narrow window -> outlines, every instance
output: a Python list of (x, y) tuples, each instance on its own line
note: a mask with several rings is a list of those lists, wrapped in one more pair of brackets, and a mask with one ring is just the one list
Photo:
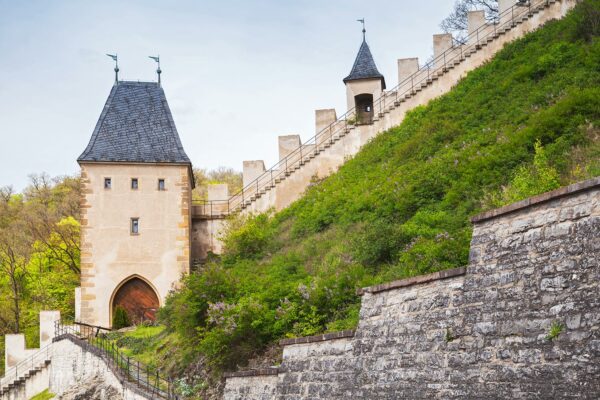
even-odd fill
[(158, 190), (160, 191), (164, 191), (165, 189), (165, 179), (159, 179), (158, 182)]
[(132, 178), (131, 181), (131, 189), (133, 190), (137, 190), (138, 188), (138, 178)]
[(131, 229), (130, 227), (131, 233), (132, 235), (136, 235), (139, 234), (139, 218), (131, 218)]
[(111, 178), (104, 178), (104, 188), (107, 189), (111, 189)]

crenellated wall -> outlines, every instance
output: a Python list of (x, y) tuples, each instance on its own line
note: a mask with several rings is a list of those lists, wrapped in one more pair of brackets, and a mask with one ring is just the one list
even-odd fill
[[(285, 340), (283, 358), (276, 380), (261, 381), (262, 390), (273, 394), (271, 398), (282, 400), (370, 398), (387, 399), (407, 398), (412, 399), (514, 398), (529, 399), (600, 399), (600, 177), (473, 217), (474, 228), (468, 266), (363, 289), (359, 324), (356, 330), (313, 337)], [(224, 399), (259, 399), (262, 392), (255, 384), (258, 378), (255, 374), (251, 379), (236, 375), (234, 386), (227, 380)], [(558, 328), (555, 337), (549, 337), (553, 325)]]
[[(508, 43), (515, 40), (536, 29), (548, 21), (561, 18), (576, 4), (577, 0), (532, 0), (538, 9), (530, 15), (526, 14), (527, 7), (523, 7), (518, 19), (512, 24), (509, 13), (503, 18), (500, 25), (486, 24), (481, 12), (471, 12), (469, 18), (469, 33), (477, 32), (476, 25), (482, 23), (478, 26), (480, 34), (470, 38), (468, 45), (473, 52), (466, 52), (460, 63), (451, 63), (441, 70), (442, 65), (437, 65), (428, 73), (432, 76), (437, 75), (425, 86), (415, 85), (413, 93), (404, 100), (404, 94), (411, 89), (411, 81), (406, 81), (398, 91), (392, 90), (383, 93), (383, 100), (375, 105), (375, 118), (373, 125), (350, 125), (345, 135), (309, 160), (300, 161), (298, 155), (293, 161), (294, 165), (281, 181), (272, 182), (267, 175), (258, 184), (260, 195), (254, 196), (257, 190), (253, 185), (247, 188), (246, 199), (253, 198), (244, 209), (245, 212), (263, 212), (273, 208), (280, 211), (299, 198), (310, 184), (313, 177), (323, 178), (334, 172), (350, 157), (354, 156), (364, 144), (380, 133), (400, 124), (408, 111), (448, 92), (470, 71), (474, 70), (488, 61)], [(446, 50), (454, 49), (448, 58), (453, 59), (462, 55), (461, 46), (453, 46), (451, 34), (434, 35), (433, 42), (435, 56)], [(264, 163), (244, 161), (244, 185), (255, 184), (254, 180), (264, 172)], [(398, 60), (398, 74), (400, 78), (406, 78), (409, 72), (414, 72), (419, 60), (413, 58)], [(501, 11), (511, 8), (516, 1), (501, 1), (500, 7)], [(316, 127), (323, 127), (322, 114), (318, 109)], [(306, 145), (305, 155), (314, 149), (314, 141)], [(327, 131), (318, 136), (320, 144), (327, 135)], [(427, 70), (423, 70), (421, 75), (428, 76)], [(401, 103), (396, 105), (399, 99), (403, 99)], [(272, 175), (279, 176), (275, 170)]]

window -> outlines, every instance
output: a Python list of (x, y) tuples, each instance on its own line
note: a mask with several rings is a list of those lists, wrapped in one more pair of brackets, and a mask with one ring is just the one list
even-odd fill
[(164, 191), (165, 189), (165, 179), (159, 179), (158, 182), (158, 190), (160, 191)]
[(111, 178), (104, 178), (104, 188), (107, 189), (111, 189)]
[(133, 235), (138, 235), (139, 233), (139, 218), (131, 218), (131, 222), (130, 233)]
[(138, 178), (132, 178), (131, 181), (131, 189), (133, 190), (137, 190), (138, 188)]

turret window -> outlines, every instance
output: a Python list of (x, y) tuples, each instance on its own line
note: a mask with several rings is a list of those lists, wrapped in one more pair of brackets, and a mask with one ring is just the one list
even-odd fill
[(139, 186), (138, 182), (138, 178), (132, 178), (131, 181), (131, 189), (133, 190), (137, 190)]
[(139, 218), (131, 218), (131, 220), (130, 233), (133, 235), (138, 235), (139, 233)]
[(104, 189), (111, 189), (111, 187), (112, 183), (111, 178), (104, 178)]
[(158, 189), (159, 191), (163, 191), (166, 190), (165, 185), (165, 179), (158, 179)]

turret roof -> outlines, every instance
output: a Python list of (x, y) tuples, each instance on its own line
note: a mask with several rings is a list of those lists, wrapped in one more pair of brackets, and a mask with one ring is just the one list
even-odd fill
[(383, 89), (385, 89), (385, 80), (383, 75), (378, 71), (369, 47), (365, 39), (363, 41), (360, 47), (350, 74), (342, 80), (344, 83), (355, 80), (379, 78), (382, 82)]
[(190, 163), (182, 145), (171, 114), (163, 89), (155, 82), (140, 82), (122, 81), (115, 84), (112, 89), (97, 123), (87, 147), (78, 159), (79, 162), (131, 162), (154, 163)]

